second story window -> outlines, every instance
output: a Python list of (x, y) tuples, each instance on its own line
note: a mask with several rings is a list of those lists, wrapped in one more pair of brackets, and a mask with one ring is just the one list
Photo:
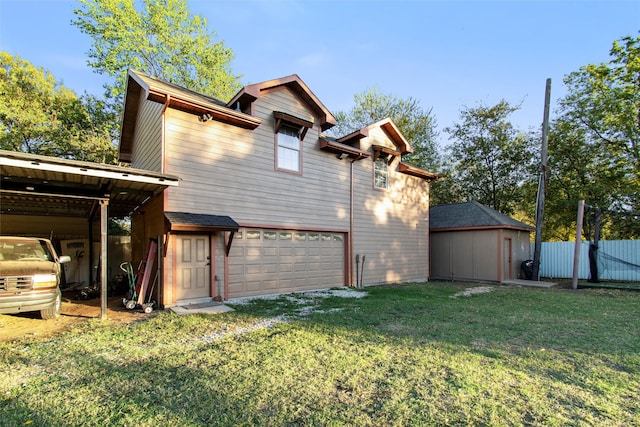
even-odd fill
[(296, 172), (300, 172), (300, 151), (301, 143), (298, 129), (287, 125), (282, 125), (278, 131), (277, 136), (277, 168)]
[(377, 189), (388, 189), (388, 165), (386, 159), (377, 159), (374, 164), (374, 187)]
[(274, 111), (275, 151), (275, 164), (276, 170), (290, 172), (295, 174), (302, 175), (302, 144), (308, 129), (312, 128), (313, 122), (308, 120), (302, 119), (283, 112)]

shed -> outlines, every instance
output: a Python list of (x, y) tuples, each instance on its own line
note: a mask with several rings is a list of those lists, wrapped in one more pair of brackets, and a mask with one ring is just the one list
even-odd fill
[(431, 279), (448, 280), (460, 280), (500, 282), (522, 278), (521, 267), (522, 262), (531, 258), (530, 247), (530, 235), (534, 228), (475, 201), (431, 207), (429, 217), (431, 265), (430, 264)]

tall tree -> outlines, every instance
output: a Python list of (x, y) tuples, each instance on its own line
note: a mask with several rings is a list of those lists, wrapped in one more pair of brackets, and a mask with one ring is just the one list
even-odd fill
[(28, 61), (4, 52), (0, 52), (0, 140), (0, 149), (97, 162), (115, 163), (116, 154), (113, 135), (110, 125), (116, 115), (109, 110), (98, 100), (87, 95), (78, 98), (74, 92), (61, 85), (49, 71), (35, 66)]
[(436, 120), (431, 108), (425, 111), (414, 98), (401, 99), (389, 94), (382, 93), (375, 87), (354, 95), (354, 106), (351, 110), (338, 112), (335, 115), (338, 125), (330, 131), (336, 136), (342, 136), (381, 120), (391, 118), (412, 146), (414, 153), (403, 157), (404, 160), (418, 167), (433, 171), (439, 167), (439, 154), (437, 148), (437, 141)]
[(603, 231), (607, 237), (634, 238), (640, 237), (640, 221), (636, 218), (640, 208), (640, 38), (626, 37), (614, 42), (610, 52), (611, 60), (607, 63), (587, 65), (565, 77), (568, 94), (560, 101), (560, 116), (554, 123), (549, 148), (553, 176), (549, 186), (562, 194), (566, 202), (551, 200), (550, 212), (563, 227), (570, 228), (575, 222), (575, 211), (562, 209), (562, 204), (577, 204), (578, 199), (585, 199), (586, 203), (610, 212), (635, 213), (614, 218), (607, 214), (603, 219), (616, 226), (604, 227)]
[(463, 108), (460, 113), (460, 121), (445, 129), (451, 136), (452, 144), (449, 148), (452, 165), (452, 185), (457, 185), (463, 199), (468, 200), (475, 200), (505, 214), (513, 214), (519, 207), (524, 198), (520, 190), (526, 182), (531, 180), (534, 173), (533, 161), (534, 157), (533, 138), (517, 130), (509, 121), (509, 116), (520, 108), (511, 106), (507, 101), (503, 100), (493, 106), (486, 106), (481, 104), (475, 108)]
[(105, 85), (107, 99), (114, 99), (116, 106), (121, 107), (126, 84), (127, 69), (132, 68), (200, 93), (226, 100), (231, 98), (240, 88), (237, 76), (232, 74), (230, 65), (234, 53), (221, 42), (212, 42), (216, 32), (208, 32), (206, 19), (197, 15), (192, 15), (185, 0), (80, 0), (81, 6), (73, 12), (77, 17), (73, 22), (81, 31), (93, 38), (93, 45), (88, 53), (89, 59), (88, 63), (98, 74), (106, 74), (115, 79), (113, 83)]

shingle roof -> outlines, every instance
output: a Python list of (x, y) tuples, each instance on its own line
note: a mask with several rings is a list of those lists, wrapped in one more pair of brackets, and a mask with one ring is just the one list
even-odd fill
[(521, 229), (527, 231), (533, 230), (534, 228), (475, 201), (444, 205), (439, 205), (431, 207), (429, 211), (430, 230), (447, 229), (491, 228), (502, 228)]
[(172, 229), (178, 226), (187, 227), (191, 226), (221, 230), (236, 230), (239, 228), (239, 224), (229, 216), (225, 216), (208, 214), (199, 214), (180, 212), (165, 212), (165, 216), (172, 226)]

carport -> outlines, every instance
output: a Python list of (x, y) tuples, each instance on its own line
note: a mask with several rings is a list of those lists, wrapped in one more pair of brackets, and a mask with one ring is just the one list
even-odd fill
[(0, 234), (5, 234), (3, 223), (10, 215), (25, 215), (43, 217), (71, 217), (88, 219), (90, 223), (100, 222), (100, 253), (101, 319), (106, 319), (108, 278), (107, 273), (107, 218), (124, 218), (140, 208), (149, 199), (160, 194), (169, 186), (177, 186), (179, 181), (178, 177), (145, 170), (9, 151), (0, 150), (0, 216)]

